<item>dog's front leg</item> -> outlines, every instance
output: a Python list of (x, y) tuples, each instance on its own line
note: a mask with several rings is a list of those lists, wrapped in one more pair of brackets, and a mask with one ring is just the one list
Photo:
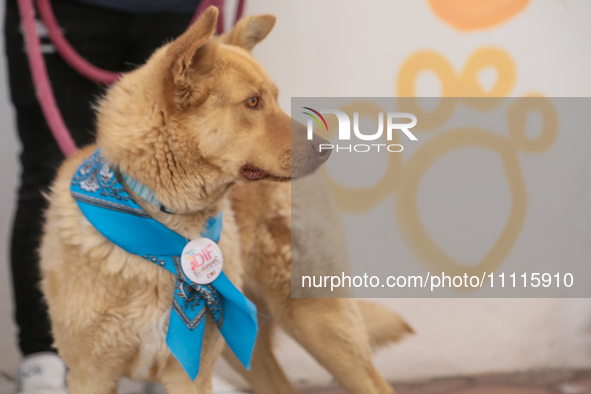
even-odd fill
[(251, 370), (247, 371), (230, 349), (226, 346), (223, 353), (224, 358), (231, 364), (233, 368), (243, 376), (249, 383), (254, 394), (298, 394), (298, 391), (287, 377), (278, 362), (273, 352), (273, 337), (275, 329), (275, 319), (272, 318), (272, 314), (263, 300), (256, 296), (255, 292), (249, 292), (248, 287), (243, 290), (248, 298), (256, 304), (259, 312), (259, 331), (253, 353), (251, 365)]
[(70, 357), (67, 362), (68, 368), (67, 378), (68, 394), (116, 394), (118, 382), (120, 378), (120, 372), (123, 366), (119, 364), (120, 359), (113, 357), (102, 357), (102, 355), (96, 355), (90, 356), (91, 352), (88, 352), (85, 357), (80, 354), (76, 361)]
[(164, 370), (158, 375), (157, 379), (166, 389), (167, 394), (210, 394), (212, 390), (211, 378), (213, 366), (223, 348), (224, 344), (223, 339), (212, 317), (208, 313), (206, 316), (206, 323), (201, 354), (199, 373), (195, 381), (192, 381), (177, 360), (171, 355)]
[(68, 371), (67, 379), (68, 391), (69, 394), (117, 394), (117, 379), (106, 378), (106, 377), (99, 373), (87, 373), (79, 368), (73, 368)]
[(294, 298), (288, 300), (289, 307), (277, 311), (283, 328), (311, 354), (322, 365), (334, 376), (341, 386), (353, 394), (395, 394), (394, 390), (382, 377), (373, 364), (368, 336), (358, 304), (353, 299), (300, 299)]

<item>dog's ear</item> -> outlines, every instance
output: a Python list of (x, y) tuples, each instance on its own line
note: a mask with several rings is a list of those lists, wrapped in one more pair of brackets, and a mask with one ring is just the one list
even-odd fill
[(199, 84), (200, 78), (211, 72), (215, 49), (215, 45), (208, 41), (215, 29), (218, 18), (218, 9), (213, 6), (209, 6), (193, 25), (179, 37), (171, 43), (167, 50), (165, 65), (165, 92), (173, 94), (172, 102), (177, 109), (197, 105), (205, 99), (207, 94), (206, 88), (203, 84)]
[(267, 36), (274, 26), (276, 21), (276, 16), (269, 14), (263, 14), (261, 15), (251, 16), (241, 19), (231, 31), (219, 38), (222, 43), (238, 46), (248, 51), (251, 51), (253, 47), (261, 41)]

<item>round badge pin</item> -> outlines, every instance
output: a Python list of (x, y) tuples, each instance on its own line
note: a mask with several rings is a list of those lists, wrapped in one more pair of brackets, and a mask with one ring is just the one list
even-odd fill
[(208, 238), (201, 238), (191, 241), (186, 245), (181, 254), (181, 267), (186, 276), (193, 282), (199, 284), (208, 284), (215, 280), (222, 272), (223, 264), (223, 258), (222, 253), (218, 245), (212, 240)]

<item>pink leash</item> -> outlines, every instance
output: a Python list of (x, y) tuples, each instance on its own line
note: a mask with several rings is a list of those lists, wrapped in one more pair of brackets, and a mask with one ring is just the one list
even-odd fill
[(19, 11), (24, 31), (24, 35), (29, 63), (31, 70), (33, 82), (35, 86), (37, 97), (47, 122), (60, 148), (66, 157), (68, 157), (75, 152), (77, 148), (67, 128), (55, 101), (44, 60), (40, 47), (40, 40), (37, 33), (35, 22), (34, 9), (32, 0), (18, 0)]
[(73, 68), (79, 73), (89, 79), (96, 82), (107, 85), (114, 83), (120, 78), (120, 74), (100, 69), (96, 67), (80, 56), (73, 48), (63, 35), (60, 29), (49, 0), (36, 0), (36, 4), (40, 17), (47, 28), (50, 39), (63, 59)]
[[(55, 100), (41, 48), (35, 20), (35, 9), (32, 0), (18, 0), (19, 12), (24, 31), (24, 36), (27, 54), (37, 97), (47, 122), (54, 137), (64, 155), (69, 158), (77, 149), (75, 143), (70, 134)], [(100, 69), (87, 61), (76, 52), (62, 34), (50, 4), (50, 0), (36, 0), (38, 11), (43, 22), (47, 28), (50, 39), (63, 59), (80, 74), (95, 82), (108, 85), (114, 83), (120, 78), (121, 74)], [(211, 5), (218, 6), (219, 12), (217, 30), (219, 35), (224, 33), (224, 0), (203, 0), (199, 6), (191, 23), (193, 23), (206, 8)], [(239, 0), (234, 24), (243, 16), (245, 0)]]

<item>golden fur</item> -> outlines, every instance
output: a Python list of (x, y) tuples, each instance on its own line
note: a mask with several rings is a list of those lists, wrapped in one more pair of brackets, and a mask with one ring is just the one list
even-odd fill
[(262, 183), (235, 186), (229, 194), (239, 229), (244, 267), (244, 292), (270, 320), (258, 319), (264, 322), (258, 336), (250, 372), (246, 371), (226, 347), (223, 355), (248, 381), (256, 394), (294, 394), (298, 392), (284, 374), (272, 351), (273, 333), (277, 324), (281, 327), (324, 366), (346, 390), (354, 394), (391, 394), (395, 392), (375, 368), (371, 360), (371, 351), (396, 341), (413, 331), (397, 314), (375, 303), (344, 298), (292, 298), (292, 275), (313, 275), (318, 271), (326, 272), (326, 267), (331, 266), (337, 271), (348, 271), (348, 261), (343, 246), (344, 234), (328, 190), (320, 175), (314, 175), (298, 181), (302, 183), (292, 192), (290, 184)]
[[(251, 57), (249, 51), (271, 31), (276, 19), (270, 15), (245, 18), (227, 36), (212, 37), (218, 10), (212, 7), (181, 37), (156, 51), (144, 66), (128, 74), (109, 90), (98, 108), (97, 143), (112, 168), (126, 172), (153, 190), (156, 197), (174, 213), (168, 215), (130, 191), (132, 196), (152, 217), (188, 239), (198, 238), (206, 218), (220, 211), (224, 211), (223, 232), (219, 244), (224, 256), (224, 272), (265, 313), (273, 313), (273, 318), (262, 327), (249, 373), (237, 365), (251, 383), (256, 394), (296, 392), (279, 367), (271, 350), (271, 333), (276, 320), (313, 355), (353, 394), (394, 393), (371, 364), (369, 349), (397, 339), (411, 330), (397, 315), (371, 303), (360, 309), (358, 303), (347, 299), (291, 299), (291, 258), (298, 258), (311, 267), (317, 262), (307, 261), (306, 248), (315, 246), (302, 243), (300, 251), (291, 249), (290, 182), (250, 182), (254, 170), (265, 174), (268, 180), (279, 181), (308, 175), (328, 158), (315, 153), (314, 145), (321, 140), (306, 141), (304, 126), (293, 123), (277, 104), (277, 90), (264, 69)], [(97, 148), (91, 145), (75, 154), (61, 168), (51, 190), (41, 249), (42, 288), (48, 303), (56, 347), (69, 368), (68, 385), (70, 394), (115, 393), (118, 379), (124, 375), (140, 381), (155, 378), (171, 393), (209, 393), (211, 389), (211, 369), (224, 344), (211, 316), (207, 317), (199, 377), (192, 383), (168, 349), (165, 340), (175, 281), (173, 274), (122, 250), (103, 237), (84, 217), (70, 193), (70, 179), (82, 161)], [(246, 103), (256, 97), (256, 108)], [(236, 364), (229, 351), (226, 357)], [(312, 185), (320, 193), (326, 189)]]

